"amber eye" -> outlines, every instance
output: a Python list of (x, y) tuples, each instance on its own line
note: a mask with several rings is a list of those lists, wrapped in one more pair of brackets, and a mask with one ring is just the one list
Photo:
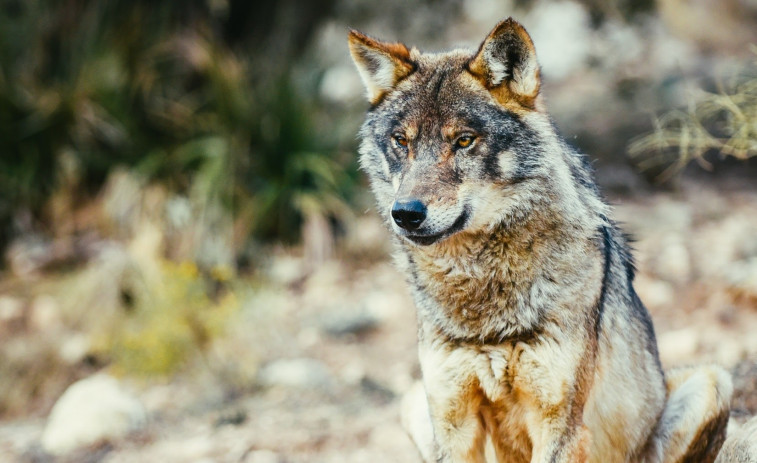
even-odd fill
[(406, 148), (408, 144), (408, 140), (403, 135), (399, 134), (394, 134), (393, 137), (394, 141), (398, 144), (397, 145), (403, 148)]
[(474, 137), (470, 135), (464, 135), (460, 137), (455, 141), (455, 147), (458, 148), (466, 148), (470, 146), (473, 142), (475, 138), (476, 137)]

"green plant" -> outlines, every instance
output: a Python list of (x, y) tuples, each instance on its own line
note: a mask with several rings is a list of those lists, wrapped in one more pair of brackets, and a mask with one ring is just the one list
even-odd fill
[(249, 167), (245, 182), (254, 205), (252, 218), (255, 234), (261, 238), (269, 240), (277, 237), (291, 242), (297, 238), (305, 217), (311, 213), (333, 218), (344, 218), (347, 213), (345, 199), (351, 185), (344, 166), (339, 165), (327, 141), (318, 135), (309, 118), (316, 111), (289, 85), (285, 83), (277, 85), (260, 107), (261, 115), (251, 135)]
[[(61, 187), (59, 163), (62, 155), (75, 164), (76, 178), (65, 185), (80, 204), (93, 199), (115, 166), (137, 170), (147, 182), (159, 182), (178, 194), (192, 195), (198, 203), (224, 207), (227, 213), (252, 224), (238, 227), (237, 240), (296, 241), (305, 216), (315, 213), (333, 220), (346, 217), (345, 199), (354, 180), (333, 157), (335, 142), (313, 128), (312, 119), (319, 116), (319, 108), (292, 85), (291, 53), (283, 53), (275, 64), (257, 48), (265, 39), (253, 33), (246, 49), (243, 35), (230, 39), (225, 28), (238, 27), (238, 18), (226, 18), (203, 1), (159, 2), (115, 0), (107, 2), (32, 0), (25, 2), (11, 1), (0, 13), (0, 250), (19, 231), (13, 225), (18, 213), (28, 211), (36, 227), (50, 232), (56, 225), (45, 212), (50, 197)], [(230, 1), (231, 10), (245, 5), (242, 1)], [(263, 61), (272, 75), (260, 76)], [(265, 28), (270, 33), (283, 34), (278, 28)]]

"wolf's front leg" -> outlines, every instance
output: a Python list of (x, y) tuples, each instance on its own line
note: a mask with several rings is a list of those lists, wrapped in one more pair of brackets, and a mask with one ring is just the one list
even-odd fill
[[(586, 405), (594, 375), (593, 350), (589, 343), (573, 342), (558, 342), (562, 338), (553, 334), (541, 336), (538, 342), (516, 344), (510, 368), (513, 373), (513, 390), (519, 401), (525, 405), (524, 417), (532, 445), (531, 463), (576, 463), (590, 461), (592, 449), (592, 432), (584, 421)], [(610, 459), (593, 461), (618, 461)]]
[(548, 427), (544, 430), (544, 434), (549, 434), (545, 442), (534, 445), (532, 463), (545, 463), (550, 462), (571, 463), (588, 462), (591, 443), (591, 438), (589, 430), (584, 425), (575, 425), (573, 426), (560, 426), (561, 430)]
[(451, 350), (436, 344), (435, 346), (420, 346), (420, 356), (424, 383), (434, 435), (435, 457), (437, 462), (452, 463), (485, 463), (485, 431), (480, 409), (484, 398), (478, 381), (472, 369), (467, 367), (471, 364), (470, 354), (464, 350)]

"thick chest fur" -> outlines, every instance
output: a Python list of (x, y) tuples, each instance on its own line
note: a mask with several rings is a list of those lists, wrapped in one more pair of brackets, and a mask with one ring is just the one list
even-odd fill
[(439, 422), (455, 424), (461, 416), (480, 416), (498, 448), (498, 455), (507, 455), (510, 462), (530, 461), (535, 439), (542, 439), (550, 421), (559, 416), (565, 419), (565, 410), (590, 388), (596, 342), (594, 324), (603, 278), (602, 256), (590, 233), (560, 224), (544, 222), (513, 232), (498, 230), (483, 236), (459, 233), (435, 248), (425, 248), (412, 254), (414, 286), (419, 313), (419, 347), (424, 379), (432, 410), (445, 410), (448, 416), (434, 417)]
[[(424, 380), (433, 409), (444, 410), (449, 416), (436, 417), (456, 427), (458, 416), (464, 416), (472, 403), (477, 408), (488, 434), (492, 436), (501, 453), (509, 456), (511, 462), (530, 461), (534, 440), (544, 428), (545, 410), (547, 417), (553, 409), (555, 414), (565, 409), (567, 402), (573, 400), (576, 392), (574, 386), (566, 381), (565, 366), (581, 364), (583, 348), (580, 344), (565, 344), (550, 336), (544, 336), (527, 341), (507, 342), (494, 345), (452, 344), (428, 337), (420, 346), (420, 359), (423, 366)], [(433, 400), (443, 400), (450, 396), (460, 397), (459, 403), (434, 404)]]
[(549, 322), (558, 307), (572, 306), (574, 314), (587, 310), (594, 304), (599, 292), (602, 277), (601, 260), (596, 247), (589, 239), (578, 240), (567, 231), (557, 229), (555, 224), (545, 224), (541, 229), (525, 231), (517, 235), (503, 230), (480, 236), (473, 234), (460, 234), (430, 249), (415, 250), (411, 255), (416, 299), (422, 321), (430, 322), (450, 338), (491, 342), (496, 342), (533, 333)]

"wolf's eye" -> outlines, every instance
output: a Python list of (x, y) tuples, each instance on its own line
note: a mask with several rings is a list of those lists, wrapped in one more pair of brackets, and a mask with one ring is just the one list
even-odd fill
[(460, 137), (455, 141), (455, 148), (466, 148), (472, 145), (475, 139), (475, 137), (470, 135), (464, 135)]
[(394, 134), (392, 137), (396, 144), (402, 148), (406, 148), (408, 144), (408, 140), (403, 135), (399, 134)]

